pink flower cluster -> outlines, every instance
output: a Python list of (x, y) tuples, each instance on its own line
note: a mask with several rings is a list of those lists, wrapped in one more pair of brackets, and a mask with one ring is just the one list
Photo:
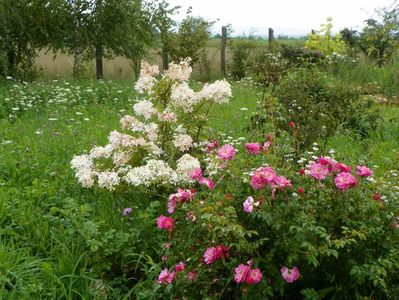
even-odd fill
[(296, 266), (291, 269), (290, 269), (285, 266), (283, 266), (280, 270), (282, 278), (287, 282), (290, 283), (292, 283), (298, 279), (300, 275), (299, 269)]
[(257, 269), (252, 269), (250, 265), (239, 264), (235, 269), (234, 279), (236, 283), (241, 283), (254, 284), (259, 283), (262, 279), (262, 274), (260, 270), (261, 269), (255, 268)]
[(205, 185), (208, 189), (213, 190), (215, 185), (212, 179), (210, 178), (203, 177), (202, 171), (201, 168), (195, 168), (189, 173), (189, 177), (194, 180), (197, 180), (200, 185)]
[(158, 216), (157, 222), (158, 228), (171, 231), (173, 228), (174, 224), (174, 220), (171, 218), (167, 217), (163, 215), (162, 214), (159, 218)]
[(183, 203), (188, 201), (192, 201), (195, 197), (195, 190), (186, 190), (179, 188), (177, 193), (173, 194), (172, 193), (169, 197), (167, 207), (168, 205), (168, 211), (170, 214), (174, 213), (174, 211), (178, 203)]
[(262, 151), (267, 152), (269, 149), (271, 145), (271, 143), (270, 141), (266, 141), (263, 145), (263, 146), (258, 143), (246, 143), (245, 146), (247, 153), (252, 154), (258, 155)]
[[(319, 157), (316, 163), (311, 163), (309, 166), (309, 174), (314, 178), (321, 181), (326, 179), (329, 174), (336, 174), (334, 181), (337, 188), (342, 190), (346, 190), (357, 185), (358, 181), (351, 173), (351, 167), (340, 162), (336, 162), (329, 158), (325, 157)], [(373, 171), (365, 166), (357, 166), (357, 175), (363, 177), (368, 177), (372, 175)]]
[(272, 167), (262, 167), (258, 169), (257, 169), (252, 176), (250, 184), (254, 189), (259, 190), (263, 189), (266, 185), (270, 185), (273, 189), (280, 188), (278, 189), (283, 189), (287, 187), (291, 187), (292, 185), (290, 181), (291, 180), (289, 180), (283, 176), (277, 176), (276, 172), (275, 171)]
[(222, 244), (216, 247), (210, 247), (206, 249), (203, 255), (204, 262), (208, 265), (213, 263), (219, 259), (223, 256), (225, 257), (229, 257), (229, 252), (230, 248)]

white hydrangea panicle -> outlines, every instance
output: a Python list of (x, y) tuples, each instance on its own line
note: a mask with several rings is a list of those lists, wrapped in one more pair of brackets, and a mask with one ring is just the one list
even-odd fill
[(113, 148), (111, 144), (107, 144), (106, 146), (97, 146), (91, 149), (90, 153), (89, 155), (91, 159), (109, 158), (112, 154)]
[(147, 125), (146, 124), (144, 130), (147, 136), (147, 138), (150, 142), (154, 142), (157, 141), (158, 137), (158, 124), (154, 123), (151, 123)]
[(164, 153), (161, 148), (157, 146), (154, 142), (149, 142), (146, 144), (146, 148), (150, 157), (159, 157)]
[(169, 109), (165, 109), (165, 110), (159, 113), (158, 114), (158, 120), (161, 122), (172, 123), (176, 123), (177, 121), (177, 117), (175, 113)]
[(157, 65), (151, 65), (144, 61), (141, 63), (141, 67), (139, 79), (137, 80), (135, 84), (135, 89), (140, 93), (144, 93), (146, 92), (151, 95), (152, 89), (156, 81), (155, 76), (159, 74), (159, 70)]
[(146, 144), (146, 140), (144, 138), (140, 137), (136, 138), (131, 136), (127, 134), (123, 134), (117, 131), (112, 131), (109, 136), (108, 139), (109, 143), (112, 145), (113, 149), (118, 149), (122, 147), (129, 148), (134, 148), (138, 147), (143, 146)]
[(198, 99), (197, 95), (189, 86), (187, 82), (183, 82), (179, 84), (175, 84), (172, 88), (171, 97), (171, 104), (173, 108), (180, 108), (186, 113), (192, 112), (193, 110), (193, 106), (198, 103)]
[(180, 180), (184, 182), (189, 182), (190, 180), (189, 173), (195, 169), (200, 168), (200, 164), (198, 160), (198, 159), (195, 158), (188, 154), (185, 154), (177, 160), (177, 166), (176, 170), (177, 174), (178, 175)]
[(136, 115), (138, 116), (142, 116), (147, 120), (149, 119), (158, 113), (157, 109), (153, 107), (153, 103), (152, 102), (147, 100), (143, 100), (134, 104), (133, 109)]
[(134, 117), (129, 115), (125, 115), (120, 119), (120, 123), (123, 130), (129, 130), (133, 132), (143, 132), (145, 127), (145, 124), (138, 120)]
[(75, 176), (82, 187), (87, 188), (92, 188), (95, 182), (94, 177), (95, 179), (95, 172), (94, 172), (90, 169), (79, 169), (75, 174)]
[(175, 171), (164, 161), (151, 159), (145, 165), (133, 168), (128, 171), (124, 177), (125, 182), (131, 185), (136, 186), (145, 185), (143, 186), (148, 186), (152, 184), (159, 183), (163, 185), (168, 184), (174, 184), (176, 180), (177, 176)]
[(115, 166), (119, 167), (127, 164), (131, 158), (132, 152), (130, 151), (125, 151), (121, 150), (123, 151), (115, 151), (112, 156), (112, 159)]
[(94, 165), (92, 160), (89, 155), (83, 154), (85, 155), (74, 156), (74, 157), (71, 161), (71, 167), (75, 170), (88, 169), (92, 169), (92, 168)]
[(109, 171), (105, 171), (103, 172), (98, 172), (97, 177), (98, 175), (98, 185), (100, 188), (104, 188), (110, 191), (116, 190), (115, 189), (115, 187), (119, 185), (120, 181), (120, 179), (117, 173), (115, 172)]
[(89, 188), (93, 186), (94, 185), (94, 181), (95, 173), (93, 170), (94, 166), (94, 163), (89, 155), (80, 155), (74, 157), (71, 162), (71, 166), (75, 171), (75, 176), (80, 184), (83, 186), (81, 187)]
[(192, 71), (191, 62), (191, 58), (187, 58), (183, 60), (178, 64), (172, 62), (169, 66), (169, 69), (164, 72), (164, 75), (173, 81), (173, 80), (182, 81), (187, 81), (191, 75)]
[(174, 136), (174, 146), (178, 149), (183, 152), (187, 151), (192, 147), (193, 143), (193, 141), (190, 135), (186, 134), (179, 134)]
[(232, 95), (231, 87), (229, 83), (225, 80), (218, 80), (211, 84), (205, 84), (202, 90), (198, 93), (198, 97), (202, 99), (205, 99), (219, 104), (228, 102)]

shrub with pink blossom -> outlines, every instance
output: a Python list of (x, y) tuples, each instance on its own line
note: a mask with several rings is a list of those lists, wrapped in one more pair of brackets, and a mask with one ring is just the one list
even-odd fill
[[(327, 156), (322, 156), (296, 163), (288, 161), (277, 164), (279, 155), (277, 142), (272, 142), (275, 146), (272, 152), (261, 152), (254, 156), (244, 144), (234, 146), (235, 154), (226, 160), (220, 158), (220, 152), (227, 153), (225, 145), (219, 143), (210, 148), (204, 145), (204, 164), (195, 173), (200, 176), (193, 176), (195, 193), (191, 193), (190, 200), (175, 206), (173, 213), (174, 226), (170, 233), (165, 233), (163, 242), (171, 243), (171, 248), (160, 250), (160, 255), (167, 255), (169, 260), (160, 262), (161, 268), (177, 271), (171, 286), (174, 294), (188, 298), (221, 297), (257, 299), (298, 298), (305, 294), (328, 289), (328, 297), (349, 298), (369, 295), (375, 292), (382, 293), (388, 288), (394, 288), (393, 265), (380, 266), (377, 259), (384, 259), (391, 262), (399, 256), (399, 252), (393, 248), (381, 249), (378, 240), (388, 237), (392, 245), (398, 245), (397, 227), (389, 215), (398, 213), (398, 202), (386, 202), (382, 211), (379, 195), (377, 202), (375, 194), (378, 188), (373, 177), (363, 175), (372, 173), (371, 169), (356, 168)], [(366, 271), (366, 266), (376, 270), (386, 270), (378, 282), (374, 281), (372, 275)], [(209, 172), (209, 166), (215, 163), (223, 166)], [(210, 190), (205, 182), (210, 179), (213, 184)], [(179, 191), (186, 191), (187, 187), (181, 186)], [(179, 193), (170, 195), (169, 199), (176, 197)], [(190, 290), (184, 287), (190, 281)], [(168, 209), (165, 199), (164, 210)], [(320, 273), (329, 275), (320, 277)]]

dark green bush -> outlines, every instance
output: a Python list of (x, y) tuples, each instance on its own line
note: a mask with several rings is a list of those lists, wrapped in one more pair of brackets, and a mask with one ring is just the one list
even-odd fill
[(294, 138), (297, 150), (304, 149), (320, 138), (326, 143), (328, 138), (336, 132), (348, 130), (354, 132), (362, 137), (366, 136), (375, 129), (377, 116), (376, 112), (372, 112), (372, 103), (363, 99), (358, 89), (334, 79), (325, 73), (315, 68), (300, 68), (286, 75), (274, 89), (271, 94), (266, 97), (258, 114), (252, 118), (253, 127), (260, 128), (267, 122), (271, 120), (277, 132), (288, 131)]

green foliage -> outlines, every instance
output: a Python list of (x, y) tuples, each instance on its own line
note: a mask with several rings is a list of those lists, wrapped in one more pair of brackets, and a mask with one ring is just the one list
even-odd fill
[(256, 46), (256, 42), (251, 39), (235, 38), (230, 40), (230, 46), (232, 53), (232, 61), (230, 65), (230, 72), (232, 77), (239, 80), (247, 76), (248, 70), (250, 64), (251, 56), (253, 53)]
[(369, 110), (371, 103), (365, 102), (361, 97), (358, 89), (334, 79), (316, 68), (301, 68), (289, 73), (263, 102), (257, 114), (253, 117), (252, 122), (254, 128), (262, 128), (270, 119), (277, 132), (288, 131), (294, 138), (297, 149), (304, 149), (308, 147), (316, 140), (321, 139), (325, 145), (329, 137), (338, 131), (347, 130), (353, 131), (365, 137), (375, 128), (377, 115)]
[(283, 57), (281, 53), (276, 51), (267, 51), (260, 54), (255, 55), (251, 68), (251, 72), (255, 81), (264, 88), (271, 86), (275, 86), (280, 80), (287, 72), (290, 66), (289, 61)]

